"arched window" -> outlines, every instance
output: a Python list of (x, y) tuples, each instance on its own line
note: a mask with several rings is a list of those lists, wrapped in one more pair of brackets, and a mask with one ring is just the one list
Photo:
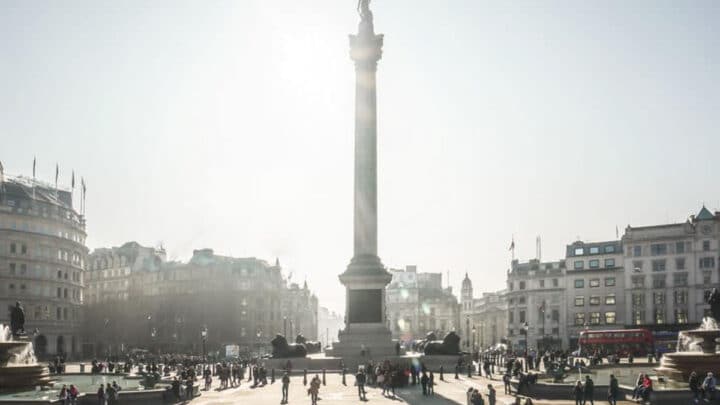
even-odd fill
[(47, 338), (43, 335), (39, 335), (35, 337), (34, 347), (34, 351), (38, 357), (44, 357), (47, 353)]
[(56, 353), (58, 354), (62, 354), (66, 353), (65, 347), (64, 336), (61, 335), (57, 337), (56, 342)]

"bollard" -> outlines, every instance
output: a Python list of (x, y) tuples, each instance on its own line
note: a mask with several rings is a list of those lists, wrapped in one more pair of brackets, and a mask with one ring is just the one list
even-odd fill
[(470, 364), (468, 364), (467, 373), (468, 371), (468, 378), (472, 378), (472, 363)]
[(322, 372), (322, 383), (324, 387), (326, 384), (326, 371), (323, 367)]
[(456, 365), (455, 368), (455, 377), (453, 378), (458, 379), (459, 379), (459, 365)]
[(307, 369), (304, 369), (303, 372), (303, 385), (306, 386), (307, 384)]
[(444, 375), (443, 377), (444, 369), (444, 368), (441, 364), (440, 369), (440, 381), (444, 381)]
[(343, 385), (347, 385), (346, 382), (346, 370), (344, 367), (342, 370), (342, 383)]
[(271, 370), (271, 384), (274, 384), (275, 380), (275, 371), (273, 367)]

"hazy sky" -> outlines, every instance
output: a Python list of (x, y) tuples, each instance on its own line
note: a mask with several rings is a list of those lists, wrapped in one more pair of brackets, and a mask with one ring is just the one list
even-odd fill
[[(719, 208), (720, 1), (584, 1), (374, 0), (376, 29), (387, 36), (378, 74), (379, 166), (379, 251), (384, 263), (392, 268), (417, 263), (420, 271), (449, 272), (455, 289), (468, 270), (478, 291), (503, 288), (509, 260), (508, 246), (513, 233), (521, 259), (535, 256), (535, 235), (542, 235), (544, 259), (560, 259), (571, 241), (614, 239), (616, 227), (683, 220), (704, 202), (711, 208)], [(348, 56), (347, 34), (357, 30), (356, 0), (116, 1), (5, 1), (0, 2), (0, 157), (8, 173), (30, 175), (33, 155), (37, 156), (39, 177), (52, 182), (56, 160), (61, 165), (62, 181), (69, 186), (71, 168), (87, 179), (88, 247), (116, 246), (132, 239), (150, 246), (162, 241), (173, 258), (187, 260), (195, 248), (213, 247), (218, 254), (279, 259), (301, 281), (305, 276), (324, 304), (341, 311), (345, 294), (337, 279), (352, 256), (352, 188), (354, 68)]]

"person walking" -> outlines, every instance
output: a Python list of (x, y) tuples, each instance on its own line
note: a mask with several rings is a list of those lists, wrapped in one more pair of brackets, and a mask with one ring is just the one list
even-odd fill
[(588, 374), (586, 378), (584, 390), (583, 401), (583, 405), (587, 405), (586, 404), (589, 399), (591, 405), (594, 405), (594, 383)]
[(618, 381), (613, 374), (610, 374), (610, 379), (608, 391), (608, 401), (610, 405), (616, 405), (617, 403), (617, 399), (619, 395), (619, 386)]
[(492, 385), (493, 384), (488, 384), (488, 401), (489, 405), (495, 405), (496, 403), (496, 391)]
[(282, 390), (281, 388), (282, 395), (282, 399), (281, 404), (287, 404), (288, 402), (288, 394), (289, 390), (290, 378), (288, 373), (289, 372), (285, 371), (281, 380), (282, 384)]
[(573, 394), (575, 401), (575, 405), (583, 405), (583, 388), (582, 383), (579, 379), (573, 389)]
[(308, 391), (311, 397), (311, 405), (317, 405), (317, 404), (321, 382), (319, 377), (320, 376), (316, 374), (316, 376), (312, 379), (310, 383), (310, 387)]
[(428, 394), (428, 392), (427, 387), (429, 379), (428, 375), (424, 372), (423, 372), (420, 380), (422, 388), (422, 392), (423, 396), (427, 396)]
[(431, 371), (429, 375), (428, 386), (428, 394), (434, 396), (434, 384), (435, 386), (434, 379), (434, 373)]
[(366, 382), (366, 375), (363, 368), (361, 367), (360, 367), (355, 377), (356, 377), (356, 384), (358, 388), (358, 395), (360, 400), (364, 401), (368, 400), (366, 398), (365, 386)]
[(103, 384), (100, 384), (99, 388), (97, 392), (98, 405), (107, 405), (107, 399), (105, 389)]
[(697, 371), (692, 371), (690, 375), (688, 384), (693, 396), (693, 400), (696, 405), (699, 401), (701, 396), (701, 386), (699, 377), (696, 372)]
[(712, 372), (708, 372), (702, 384), (703, 398), (707, 395), (708, 399), (712, 401), (715, 399), (716, 387), (717, 383)]

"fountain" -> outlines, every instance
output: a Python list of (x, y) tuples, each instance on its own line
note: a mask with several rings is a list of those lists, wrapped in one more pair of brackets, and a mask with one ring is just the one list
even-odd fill
[(11, 312), (11, 326), (0, 325), (0, 387), (11, 389), (47, 385), (50, 381), (49, 374), (45, 368), (37, 363), (31, 341), (24, 334), (24, 313), (18, 301)]
[(712, 372), (716, 375), (720, 375), (720, 354), (717, 350), (716, 340), (720, 335), (717, 321), (720, 317), (720, 293), (714, 288), (708, 301), (711, 306), (712, 317), (705, 317), (700, 327), (693, 330), (683, 331), (679, 334), (677, 350), (675, 353), (666, 353), (661, 360), (660, 367), (655, 370), (659, 373), (666, 376), (672, 380), (679, 381), (687, 381), (691, 372), (695, 371), (702, 376), (707, 372)]

